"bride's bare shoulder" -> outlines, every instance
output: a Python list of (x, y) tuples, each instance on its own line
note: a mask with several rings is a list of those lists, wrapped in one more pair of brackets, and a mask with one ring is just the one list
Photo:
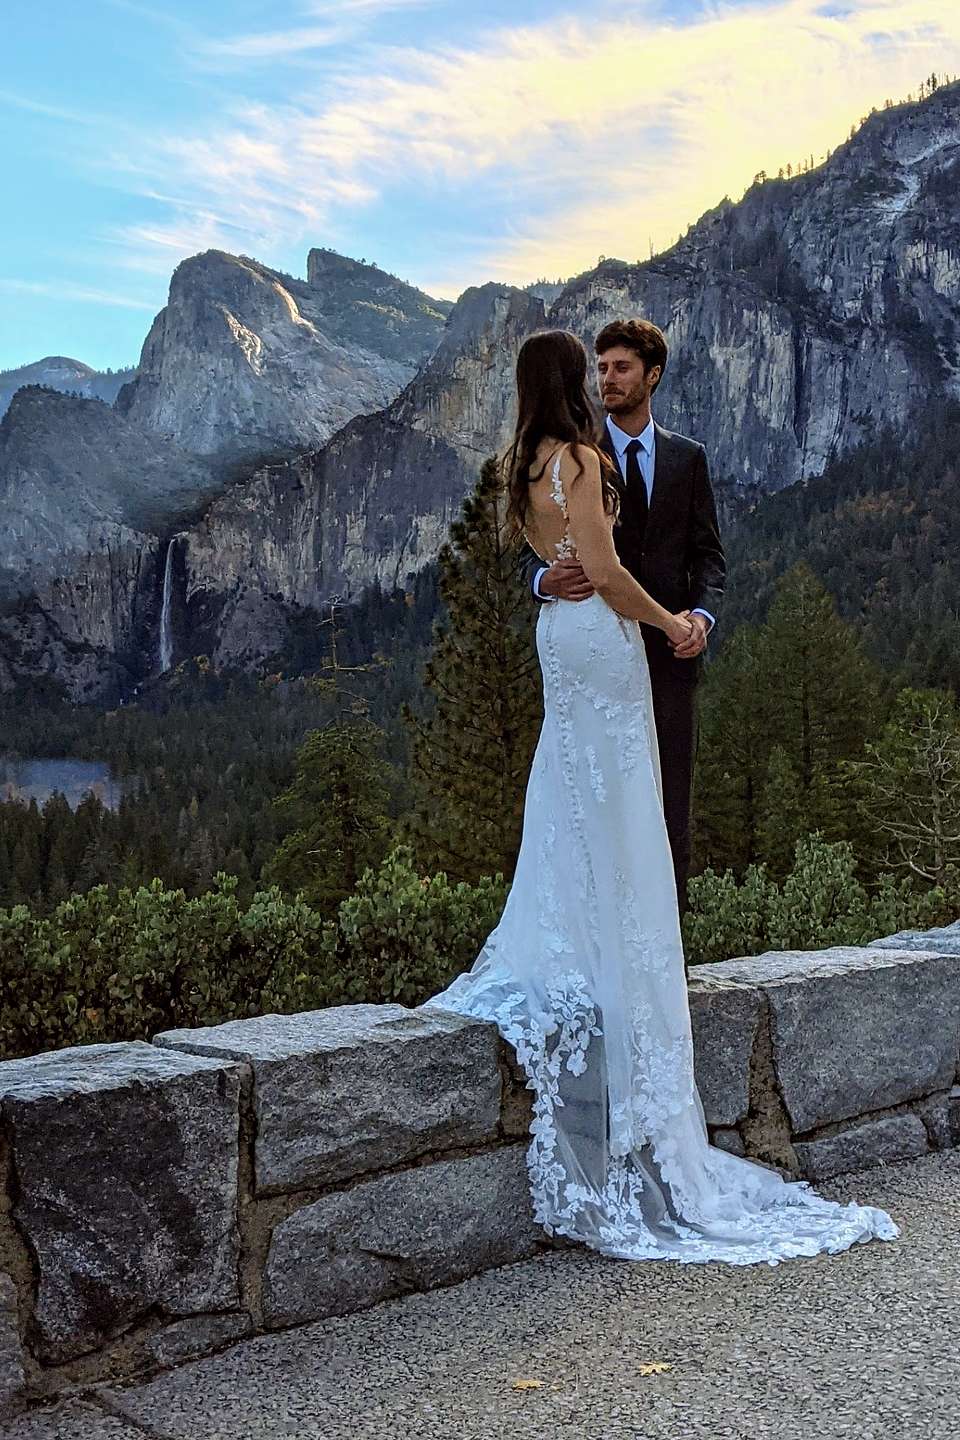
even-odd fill
[(562, 442), (545, 436), (539, 443), (534, 453), (528, 472), (528, 480), (532, 485), (538, 480), (543, 479), (552, 464), (554, 459), (562, 450)]
[(582, 443), (567, 445), (561, 460), (561, 475), (564, 480), (574, 481), (580, 477), (590, 480), (600, 480), (600, 459), (595, 447)]

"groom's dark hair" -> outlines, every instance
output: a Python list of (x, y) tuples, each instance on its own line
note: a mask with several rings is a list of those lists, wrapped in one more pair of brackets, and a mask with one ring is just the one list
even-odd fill
[(649, 321), (641, 319), (618, 319), (611, 322), (600, 331), (595, 340), (595, 351), (598, 356), (617, 345), (632, 349), (642, 360), (647, 371), (656, 364), (660, 366), (661, 374), (653, 389), (657, 388), (666, 369), (668, 349), (665, 337), (659, 327)]

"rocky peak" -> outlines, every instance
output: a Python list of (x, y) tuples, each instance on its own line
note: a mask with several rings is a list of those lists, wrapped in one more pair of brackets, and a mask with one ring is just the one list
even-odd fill
[(670, 359), (655, 409), (661, 423), (704, 441), (720, 482), (731, 488), (772, 490), (822, 472), (831, 458), (853, 445), (889, 414), (906, 416), (935, 389), (960, 394), (957, 344), (960, 278), (960, 85), (953, 84), (921, 102), (878, 112), (822, 166), (792, 179), (768, 179), (753, 186), (739, 204), (725, 202), (704, 216), (674, 249), (639, 266), (610, 260), (572, 281), (550, 310), (549, 320), (590, 338), (615, 315), (641, 314), (660, 324), (669, 339)]
[(487, 283), (464, 291), (451, 311), (443, 337), (437, 350), (437, 363), (444, 364), (451, 354), (475, 354), (486, 348), (491, 338), (522, 341), (536, 325), (543, 322), (545, 311), (541, 298), (517, 287), (493, 283)]
[(311, 249), (307, 262), (307, 285), (312, 293), (306, 301), (316, 321), (330, 338), (347, 347), (357, 345), (406, 363), (423, 361), (434, 349), (453, 303), (434, 298), (370, 263), (357, 261), (326, 249)]
[[(753, 186), (737, 206), (726, 202), (702, 218), (668, 257), (704, 269), (748, 275), (773, 293), (844, 320), (859, 312), (874, 316), (869, 293), (889, 275), (896, 278), (898, 260), (918, 239), (918, 225), (924, 226), (923, 247), (960, 249), (960, 84), (945, 86), (925, 101), (874, 112), (852, 138), (815, 169), (790, 179), (769, 178)], [(849, 261), (859, 250), (867, 263), (855, 271)]]
[(157, 316), (144, 345), (136, 380), (121, 392), (117, 407), (134, 422), (165, 435), (191, 451), (208, 456), (225, 469), (245, 467), (316, 448), (353, 416), (384, 408), (395, 397), (439, 339), (444, 321), (443, 307), (369, 266), (328, 266), (321, 284), (323, 268), (314, 263), (312, 284), (274, 270), (251, 258), (212, 250), (183, 261), (173, 274), (167, 307)]
[(219, 663), (255, 664), (278, 648), (283, 631), (285, 605), (315, 606), (331, 595), (357, 596), (367, 584), (401, 585), (435, 557), (488, 455), (504, 446), (513, 427), (516, 353), (525, 337), (544, 323), (543, 301), (511, 287), (491, 284), (467, 290), (450, 313), (443, 339), (431, 359), (391, 406), (379, 414), (357, 417), (315, 453), (282, 466), (264, 468), (213, 503), (201, 522), (187, 532), (181, 549), (186, 607), (194, 636), (202, 636)]

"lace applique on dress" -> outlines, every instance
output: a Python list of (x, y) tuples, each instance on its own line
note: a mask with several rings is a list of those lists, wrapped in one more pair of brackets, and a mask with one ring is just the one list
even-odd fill
[(561, 510), (565, 521), (563, 534), (561, 540), (555, 544), (558, 559), (572, 558), (576, 556), (576, 551), (569, 534), (569, 525), (566, 499), (560, 477), (561, 453), (556, 456), (551, 475), (551, 496)]
[[(552, 467), (550, 479), (550, 496), (560, 509), (565, 521), (561, 539), (553, 544), (557, 559), (577, 558), (576, 548), (570, 537), (567, 505), (560, 476), (562, 450), (557, 456)], [(528, 533), (524, 530), (524, 538), (536, 552)], [(545, 564), (549, 563), (541, 556)]]

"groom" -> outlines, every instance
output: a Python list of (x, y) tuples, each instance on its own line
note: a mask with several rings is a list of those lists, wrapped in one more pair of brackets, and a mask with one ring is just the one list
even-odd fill
[[(610, 323), (596, 336), (597, 378), (606, 418), (599, 442), (615, 463), (622, 480), (620, 513), (612, 534), (621, 563), (661, 606), (690, 618), (694, 632), (682, 645), (672, 646), (659, 628), (641, 625), (649, 665), (661, 767), (665, 818), (672, 853), (681, 913), (687, 908), (686, 886), (690, 862), (690, 812), (696, 737), (696, 689), (709, 634), (715, 624), (723, 594), (726, 567), (705, 451), (701, 444), (663, 429), (651, 416), (651, 399), (667, 367), (667, 345), (662, 331), (650, 321), (630, 319)], [(558, 560), (546, 568), (531, 547), (524, 545), (519, 558), (520, 573), (538, 600), (583, 600), (594, 592), (577, 559)]]

